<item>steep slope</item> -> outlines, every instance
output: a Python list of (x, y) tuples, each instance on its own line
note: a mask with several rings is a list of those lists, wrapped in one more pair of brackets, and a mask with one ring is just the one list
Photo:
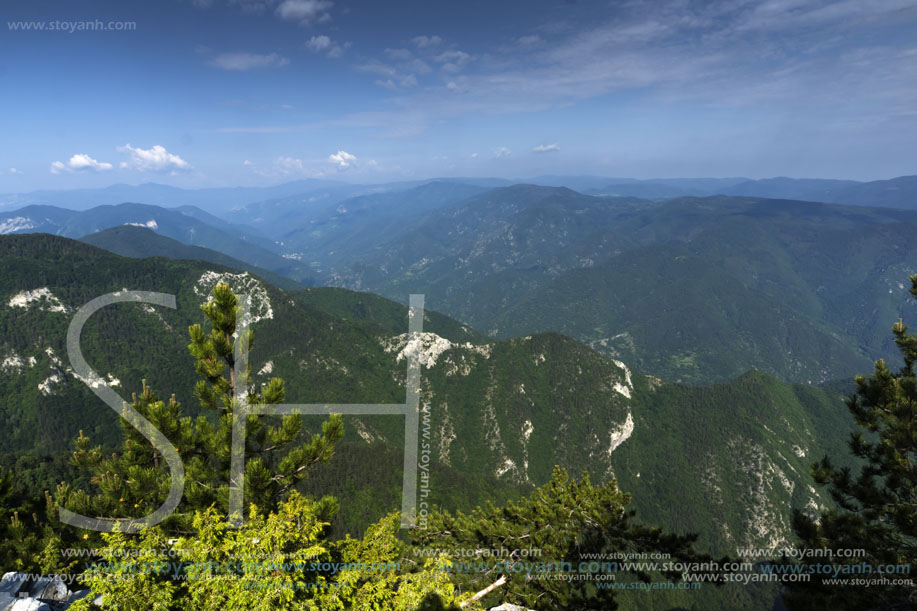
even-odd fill
[[(357, 292), (335, 287), (312, 287), (299, 289), (290, 293), (296, 301), (310, 307), (347, 320), (370, 323), (393, 335), (403, 332), (409, 308), (399, 303), (371, 293)], [(451, 318), (428, 309), (425, 312), (425, 328), (459, 343), (486, 343), (487, 338), (481, 334)]]
[(698, 531), (706, 545), (735, 554), (739, 548), (754, 547), (777, 548), (792, 544), (794, 537), (787, 507), (808, 510), (831, 505), (832, 501), (823, 489), (816, 489), (809, 475), (811, 464), (826, 454), (843, 461), (849, 455), (841, 451), (854, 427), (840, 396), (811, 386), (784, 384), (765, 374), (752, 371), (732, 381), (702, 388), (662, 383), (653, 378), (634, 376), (633, 435), (614, 453), (613, 468), (622, 488), (634, 493), (636, 509), (652, 521), (683, 532)]
[[(178, 310), (124, 303), (104, 309), (90, 320), (84, 332), (84, 354), (102, 378), (91, 382), (108, 384), (126, 393), (137, 390), (143, 377), (162, 393), (174, 392), (190, 414), (197, 411), (190, 394), (195, 377), (186, 348), (188, 325), (201, 319), (198, 308), (212, 285), (223, 278), (238, 291), (253, 294), (257, 336), (251, 364), (259, 382), (277, 374), (288, 381), (290, 402), (398, 403), (404, 401), (405, 350), (418, 350), (428, 370), (423, 389), (423, 401), (443, 411), (437, 425), (442, 440), (435, 454), (445, 462), (480, 474), (513, 471), (516, 481), (546, 477), (552, 463), (587, 465), (599, 448), (608, 447), (605, 432), (625, 420), (624, 396), (614, 389), (624, 381), (624, 370), (576, 342), (554, 335), (484, 344), (468, 343), (469, 332), (450, 320), (447, 326), (459, 332), (456, 341), (443, 337), (442, 318), (427, 312), (425, 335), (409, 342), (406, 333), (393, 333), (374, 323), (349, 321), (326, 314), (251, 276), (197, 261), (122, 258), (80, 243), (41, 234), (0, 238), (0, 260), (7, 271), (0, 281), (0, 328), (2, 332), (2, 392), (10, 399), (0, 411), (3, 428), (11, 432), (0, 443), (0, 451), (55, 449), (82, 429), (102, 442), (116, 439), (117, 419), (75, 377), (67, 362), (64, 338), (73, 310), (98, 295), (125, 288), (175, 293)], [(351, 439), (403, 444), (403, 429), (396, 417), (376, 416), (354, 420), (349, 427)], [(595, 440), (585, 444), (564, 443), (547, 451), (542, 446), (526, 467), (523, 433), (527, 420), (539, 428), (536, 439), (567, 421), (569, 436)], [(449, 446), (450, 430), (464, 439), (460, 448)]]

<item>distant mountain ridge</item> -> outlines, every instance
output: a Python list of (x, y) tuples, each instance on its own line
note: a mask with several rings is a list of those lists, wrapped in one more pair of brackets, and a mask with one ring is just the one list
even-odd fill
[[(462, 177), (445, 177), (389, 183), (350, 183), (332, 180), (306, 179), (265, 187), (237, 187), (186, 189), (155, 183), (145, 183), (137, 186), (120, 184), (94, 189), (45, 190), (22, 193), (0, 194), (0, 210), (18, 208), (30, 205), (52, 205), (82, 211), (100, 205), (114, 205), (131, 201), (173, 208), (188, 205), (219, 215), (231, 215), (235, 212), (271, 208), (271, 202), (308, 195), (315, 201), (326, 200), (330, 202), (373, 193), (402, 191), (434, 182), (446, 182), (494, 188), (528, 183), (543, 186), (565, 187), (588, 194), (657, 199), (688, 196), (739, 195), (910, 209), (917, 207), (917, 176), (905, 176), (873, 181), (834, 179), (777, 177), (758, 179), (740, 177), (718, 178), (640, 178), (564, 175), (542, 175), (528, 178)], [(259, 217), (255, 214), (247, 217), (248, 222)]]
[(222, 253), (204, 247), (188, 245), (159, 234), (147, 226), (123, 225), (106, 229), (81, 237), (80, 241), (109, 251), (122, 256), (134, 258), (165, 257), (176, 259), (196, 259), (250, 272), (285, 290), (295, 290), (303, 288), (302, 284), (259, 267), (251, 265)]
[(275, 207), (269, 212), (260, 208), (258, 217), (265, 221), (257, 226), (274, 231), (287, 251), (309, 265), (317, 276), (326, 276), (335, 265), (379, 254), (379, 248), (394, 237), (420, 224), (430, 215), (490, 189), (471, 184), (435, 181), (401, 191), (366, 194), (328, 203), (303, 203), (299, 197), (273, 202)]
[(241, 226), (235, 226), (216, 218), (201, 210), (187, 208), (171, 209), (145, 204), (124, 203), (114, 206), (98, 206), (81, 212), (52, 206), (31, 206), (0, 214), (0, 234), (25, 233), (47, 233), (73, 238), (79, 238), (109, 228), (123, 226), (137, 226), (144, 227), (188, 245), (201, 246), (244, 260), (248, 263), (297, 280), (309, 278), (309, 271), (296, 261), (284, 258), (278, 253), (279, 249), (272, 241)]
[(118, 184), (103, 188), (64, 190), (45, 190), (26, 193), (0, 195), (0, 208), (21, 207), (28, 205), (53, 205), (79, 210), (85, 210), (102, 205), (113, 205), (133, 201), (168, 207), (176, 207), (186, 205), (196, 206), (210, 211), (228, 209), (248, 203), (322, 188), (340, 187), (347, 184), (333, 181), (307, 179), (269, 187), (242, 187), (187, 189), (156, 183), (147, 183), (136, 185)]

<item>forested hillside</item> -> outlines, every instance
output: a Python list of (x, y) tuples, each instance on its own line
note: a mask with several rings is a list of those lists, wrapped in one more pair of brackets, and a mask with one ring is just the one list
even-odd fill
[(908, 211), (829, 205), (809, 202), (736, 197), (684, 198), (662, 202), (590, 197), (569, 190), (529, 186), (493, 190), (434, 215), (423, 226), (392, 239), (379, 257), (357, 262), (334, 276), (336, 284), (380, 293), (398, 300), (408, 292), (424, 292), (447, 313), (493, 336), (504, 337), (549, 330), (562, 332), (661, 378), (694, 383), (729, 380), (751, 369), (763, 370), (783, 380), (815, 384), (851, 376), (894, 348), (886, 334), (889, 322), (914, 311), (903, 280), (917, 270), (914, 234), (917, 216)]
[[(139, 390), (142, 378), (161, 393), (175, 393), (186, 414), (197, 414), (193, 374), (186, 348), (188, 325), (196, 321), (210, 286), (220, 279), (253, 296), (256, 336), (251, 369), (259, 384), (278, 374), (287, 380), (289, 402), (403, 402), (404, 353), (415, 350), (423, 362), (422, 407), (429, 414), (432, 455), (446, 482), (478, 477), (482, 496), (496, 480), (508, 484), (507, 494), (546, 482), (555, 463), (604, 481), (615, 475), (627, 489), (638, 493), (640, 510), (673, 530), (701, 532), (703, 545), (722, 552), (737, 543), (762, 544), (787, 539), (791, 509), (825, 505), (827, 498), (809, 490), (807, 466), (814, 456), (839, 446), (850, 421), (839, 399), (829, 391), (787, 386), (763, 374), (752, 374), (721, 386), (694, 388), (671, 384), (643, 375), (559, 334), (543, 334), (487, 341), (467, 327), (427, 310), (423, 337), (407, 341), (406, 308), (371, 295), (324, 288), (288, 294), (249, 274), (195, 261), (123, 258), (65, 238), (34, 234), (0, 239), (0, 258), (10, 271), (3, 284), (3, 391), (10, 399), (3, 411), (4, 426), (13, 433), (4, 439), (3, 451), (52, 451), (82, 430), (95, 441), (113, 445), (119, 437), (117, 420), (73, 374), (66, 357), (65, 330), (76, 307), (97, 295), (126, 288), (176, 293), (178, 310), (128, 304), (109, 307), (93, 316), (84, 330), (83, 349), (99, 380), (126, 396)], [(345, 418), (346, 443), (401, 447), (402, 425), (389, 416)], [(345, 490), (371, 494), (369, 473), (359, 469), (335, 483)], [(444, 483), (439, 503), (462, 505)], [(674, 514), (667, 509), (676, 498), (684, 510)], [(397, 475), (382, 486), (391, 495)], [(347, 523), (355, 528), (361, 518), (347, 515)]]

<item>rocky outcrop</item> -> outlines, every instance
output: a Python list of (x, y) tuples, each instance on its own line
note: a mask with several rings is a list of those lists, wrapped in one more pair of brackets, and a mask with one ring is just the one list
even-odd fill
[(3, 575), (0, 585), (0, 611), (64, 611), (74, 602), (89, 595), (91, 590), (70, 591), (62, 579), (58, 576), (36, 578), (22, 573), (10, 572)]

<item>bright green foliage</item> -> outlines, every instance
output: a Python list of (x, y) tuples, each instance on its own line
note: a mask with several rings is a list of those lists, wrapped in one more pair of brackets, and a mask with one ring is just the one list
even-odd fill
[[(241, 529), (232, 529), (219, 507), (226, 504), (233, 418), (242, 400), (251, 405), (273, 404), (284, 400), (283, 382), (275, 377), (255, 392), (247, 369), (242, 380), (235, 380), (236, 330), (239, 312), (236, 297), (226, 284), (215, 287), (212, 300), (202, 308), (213, 329), (206, 335), (199, 325), (190, 327), (191, 351), (200, 380), (195, 390), (202, 406), (222, 412), (217, 428), (206, 418), (183, 418), (174, 397), (168, 402), (160, 401), (148, 386), (131, 403), (175, 444), (186, 466), (186, 495), (178, 513), (159, 526), (145, 530), (140, 538), (118, 533), (100, 535), (104, 561), (93, 565), (87, 585), (103, 596), (102, 609), (390, 609), (394, 611), (442, 607), (454, 600), (452, 583), (432, 560), (421, 572), (402, 574), (397, 560), (404, 555), (404, 545), (395, 536), (400, 525), (395, 513), (372, 527), (362, 542), (348, 538), (336, 546), (325, 539), (329, 518), (338, 505), (333, 498), (311, 501), (291, 490), (313, 464), (328, 461), (343, 432), (341, 418), (332, 416), (309, 442), (289, 449), (300, 433), (301, 419), (289, 416), (273, 427), (260, 418), (248, 417), (245, 456), (255, 455), (246, 464), (246, 500), (250, 503), (249, 522)], [(81, 434), (73, 461), (95, 473), (96, 497), (62, 484), (58, 489), (57, 500), (80, 512), (117, 517), (151, 511), (167, 493), (169, 480), (158, 453), (125, 420), (123, 452), (108, 457)], [(344, 571), (321, 564), (332, 560), (347, 563)], [(169, 534), (185, 534), (173, 547), (168, 540)], [(70, 545), (80, 543), (73, 532), (64, 531)], [(247, 389), (246, 397), (238, 397), (235, 389), (240, 385)], [(249, 333), (241, 337), (250, 344), (253, 336)], [(64, 547), (63, 539), (57, 538), (56, 547)], [(90, 608), (86, 601), (78, 609)]]
[[(160, 527), (148, 528), (139, 538), (117, 533), (102, 535), (106, 545), (103, 561), (93, 564), (89, 585), (102, 597), (102, 610), (160, 611), (195, 609), (205, 611), (245, 610), (249, 611), (352, 610), (409, 611), (455, 608), (454, 589), (445, 572), (439, 570), (432, 559), (422, 571), (401, 575), (398, 562), (405, 545), (397, 539), (398, 515), (394, 513), (370, 528), (363, 540), (346, 539), (336, 544), (324, 539), (325, 523), (320, 519), (321, 505), (295, 493), (267, 516), (252, 506), (248, 522), (240, 529), (231, 529), (224, 515), (212, 508), (195, 513), (191, 533), (170, 545)], [(86, 611), (93, 608), (87, 599), (72, 609)]]
[[(558, 573), (578, 573), (580, 564), (588, 555), (615, 552), (667, 552), (675, 559), (698, 561), (709, 559), (694, 552), (692, 545), (696, 537), (671, 535), (632, 523), (633, 512), (626, 509), (631, 497), (619, 490), (614, 479), (602, 486), (591, 485), (588, 475), (573, 481), (563, 469), (555, 468), (551, 481), (528, 497), (501, 507), (479, 508), (468, 514), (436, 511), (431, 513), (427, 526), (412, 532), (413, 543), (420, 548), (452, 550), (458, 558), (452, 567), (455, 582), (467, 592), (478, 592), (505, 575), (507, 583), (485, 600), (502, 600), (538, 609), (613, 609), (617, 607), (613, 591), (595, 588), (595, 580), (570, 581), (550, 578)], [(655, 576), (647, 574), (632, 576), (648, 582)], [(608, 566), (595, 572), (604, 574), (610, 570)], [(481, 555), (472, 555), (468, 550), (478, 550)], [(671, 574), (665, 578), (678, 579), (679, 575)], [(482, 563), (490, 566), (483, 571)]]
[[(336, 546), (341, 560), (348, 568), (337, 575), (328, 608), (381, 609), (391, 609), (395, 611), (441, 608), (436, 605), (450, 604), (455, 601), (456, 591), (447, 571), (440, 570), (443, 564), (448, 562), (447, 558), (429, 558), (419, 570), (408, 572), (402, 558), (408, 554), (408, 547), (395, 536), (399, 528), (400, 516), (394, 512), (370, 527), (361, 541), (347, 537)], [(332, 607), (332, 601), (340, 606)]]
[(126, 535), (118, 532), (102, 535), (105, 545), (103, 559), (89, 566), (86, 571), (86, 585), (92, 589), (93, 596), (84, 598), (70, 607), (70, 611), (86, 611), (93, 608), (91, 602), (98, 595), (102, 595), (102, 609), (114, 611), (133, 611), (142, 609), (152, 611), (167, 611), (173, 608), (177, 585), (163, 578), (160, 571), (168, 573), (168, 555), (163, 553), (168, 549), (168, 540), (162, 529), (156, 527), (146, 529), (139, 537)]
[(182, 538), (175, 547), (187, 568), (185, 606), (206, 610), (241, 609), (264, 611), (279, 609), (316, 609), (316, 604), (305, 604), (306, 597), (321, 593), (328, 580), (316, 571), (307, 569), (310, 564), (329, 560), (328, 550), (321, 537), (325, 524), (319, 518), (316, 505), (298, 495), (293, 495), (289, 500), (281, 504), (277, 511), (263, 516), (252, 506), (248, 522), (243, 529), (231, 529), (224, 517), (212, 508), (194, 516), (194, 537)]
[[(816, 519), (797, 512), (795, 523), (798, 534), (809, 547), (864, 550), (865, 556), (854, 558), (834, 558), (832, 563), (867, 566), (864, 573), (851, 575), (866, 578), (913, 579), (913, 570), (917, 565), (917, 379), (914, 372), (917, 359), (917, 335), (910, 334), (900, 319), (893, 329), (896, 343), (903, 357), (904, 365), (898, 372), (892, 372), (883, 360), (877, 361), (872, 377), (857, 376), (857, 392), (848, 399), (848, 406), (857, 423), (868, 434), (856, 433), (850, 439), (851, 453), (866, 463), (856, 477), (849, 468), (836, 468), (827, 457), (813, 467), (813, 474), (818, 484), (827, 484), (838, 508), (824, 512)], [(878, 609), (911, 608), (917, 591), (913, 585), (872, 584), (869, 588), (824, 583), (824, 576), (814, 575), (811, 582), (793, 587), (788, 601), (794, 609)], [(877, 566), (900, 565), (906, 574), (879, 575)], [(912, 295), (917, 296), (917, 274), (910, 277)]]

